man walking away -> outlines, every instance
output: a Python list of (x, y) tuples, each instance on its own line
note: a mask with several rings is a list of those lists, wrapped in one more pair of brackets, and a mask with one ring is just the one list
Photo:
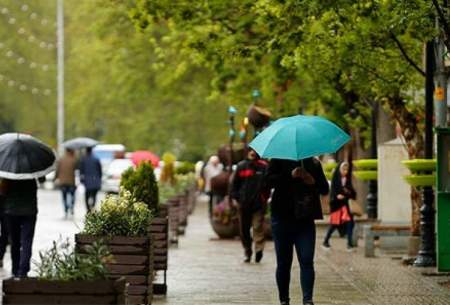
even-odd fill
[(26, 277), (30, 269), (30, 262), (32, 255), (32, 247), (35, 229), (37, 213), (37, 181), (33, 179), (31, 180), (4, 180), (5, 185), (4, 212), (11, 240), (12, 274), (16, 277)]
[(76, 189), (75, 178), (75, 172), (77, 164), (77, 161), (73, 150), (67, 148), (65, 154), (58, 162), (56, 171), (55, 178), (61, 189), (64, 208), (65, 216), (66, 220), (68, 218), (69, 214), (73, 216), (74, 212), (75, 196)]
[(249, 263), (253, 252), (252, 247), (253, 240), (250, 230), (253, 228), (253, 238), (255, 242), (255, 261), (258, 263), (262, 260), (265, 241), (264, 228), (264, 220), (268, 196), (268, 192), (263, 189), (264, 176), (268, 163), (260, 159), (254, 150), (250, 150), (247, 155), (247, 159), (240, 162), (234, 175), (232, 186), (232, 197), (238, 202), (241, 240), (244, 248), (245, 254), (244, 262)]
[(86, 154), (80, 161), (79, 169), (80, 171), (80, 182), (84, 185), (85, 189), (85, 200), (87, 212), (89, 212), (95, 208), (97, 192), (101, 189), (102, 171), (100, 161), (96, 157), (92, 155), (92, 147), (88, 147), (86, 150)]
[(204, 178), (205, 182), (205, 191), (209, 196), (209, 215), (211, 218), (212, 212), (213, 201), (214, 195), (211, 188), (211, 179), (222, 173), (223, 169), (223, 165), (220, 163), (220, 159), (218, 158), (219, 157), (214, 155), (209, 158), (209, 160), (204, 168), (203, 173)]
[(315, 278), (314, 261), (316, 235), (314, 219), (322, 219), (321, 203), (319, 195), (327, 195), (329, 191), (329, 186), (319, 161), (313, 158), (309, 158), (300, 161), (280, 160), (272, 159), (267, 170), (267, 182), (274, 190), (271, 203), (272, 221), (272, 230), (277, 260), (276, 278), (279, 294), (279, 300), (282, 305), (288, 305), (290, 301), (289, 292), (290, 279), (294, 248), (295, 248), (300, 266), (300, 280), (303, 293), (303, 305), (313, 305), (313, 291)]

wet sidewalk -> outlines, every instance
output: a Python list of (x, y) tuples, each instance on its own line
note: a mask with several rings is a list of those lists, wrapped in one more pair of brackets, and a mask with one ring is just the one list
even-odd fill
[[(195, 212), (189, 219), (189, 224), (185, 236), (180, 238), (178, 248), (170, 248), (168, 279), (168, 297), (157, 297), (153, 304), (158, 305), (226, 305), (234, 304), (265, 305), (278, 304), (275, 277), (275, 256), (273, 242), (268, 242), (262, 264), (241, 264), (242, 250), (239, 240), (226, 241), (217, 239), (208, 221), (206, 205), (200, 201)], [(450, 305), (450, 290), (439, 285), (439, 281), (449, 280), (445, 277), (424, 277), (419, 274), (425, 270), (402, 266), (399, 260), (395, 260), (387, 256), (379, 256), (375, 258), (364, 258), (361, 247), (350, 254), (345, 249), (345, 240), (336, 238), (332, 240), (333, 249), (325, 251), (318, 247), (316, 257), (316, 272), (315, 305)], [(301, 304), (298, 263), (294, 262), (291, 285), (291, 304)], [(319, 232), (317, 240), (321, 240), (323, 232)]]

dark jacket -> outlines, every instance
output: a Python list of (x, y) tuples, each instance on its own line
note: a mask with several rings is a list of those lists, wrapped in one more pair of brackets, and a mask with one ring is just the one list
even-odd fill
[(80, 175), (80, 180), (84, 185), (87, 190), (98, 190), (101, 188), (102, 176), (102, 170), (100, 162), (97, 158), (91, 155), (88, 155), (83, 157), (80, 161), (79, 165)]
[(3, 209), (4, 215), (23, 216), (29, 216), (36, 215), (38, 211), (37, 206), (37, 183), (35, 179), (31, 180), (4, 180)]
[[(327, 195), (329, 191), (329, 186), (319, 161), (313, 158), (309, 158), (302, 161), (292, 161), (288, 160), (272, 159), (269, 164), (266, 177), (266, 182), (268, 186), (274, 189), (272, 197), (271, 206), (272, 216), (282, 221), (291, 222), (296, 222), (294, 208), (295, 199), (297, 195), (302, 192), (309, 192), (314, 194), (316, 203), (313, 211), (309, 214), (313, 215), (313, 219), (322, 219), (323, 217), (319, 195)], [(292, 170), (301, 165), (305, 170), (313, 176), (315, 184), (311, 185), (307, 185), (299, 178), (292, 178)]]
[[(336, 168), (333, 175), (331, 183), (330, 202), (330, 212), (333, 212), (339, 209), (345, 205), (349, 208), (349, 199), (356, 199), (356, 192), (352, 184), (351, 178), (351, 174), (347, 175), (345, 185), (342, 185), (342, 176), (340, 172), (340, 167), (342, 163), (339, 163)], [(338, 199), (337, 197), (340, 193), (346, 197), (343, 199)]]
[(268, 192), (264, 187), (264, 179), (268, 163), (262, 160), (243, 160), (238, 165), (233, 178), (232, 184), (231, 195), (239, 204), (241, 208), (256, 211), (260, 210), (264, 208), (268, 198)]

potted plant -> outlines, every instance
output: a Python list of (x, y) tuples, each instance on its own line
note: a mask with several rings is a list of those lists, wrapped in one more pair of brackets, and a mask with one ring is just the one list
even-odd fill
[(68, 241), (64, 242), (54, 242), (52, 248), (44, 252), (40, 252), (40, 261), (36, 264), (38, 277), (34, 278), (9, 279), (3, 281), (3, 304), (125, 304), (125, 297), (127, 293), (127, 286), (124, 279), (113, 280), (107, 278), (108, 271), (106, 265), (113, 260), (105, 245), (96, 242), (86, 248), (85, 254), (81, 255), (72, 250)]
[(215, 232), (219, 237), (224, 239), (233, 238), (239, 235), (239, 223), (238, 219), (237, 210), (234, 206), (231, 199), (227, 195), (220, 203), (214, 206), (213, 211), (211, 222), (212, 227)]
[(77, 251), (80, 253), (86, 253), (87, 249), (98, 240), (103, 240), (106, 244), (113, 257), (113, 262), (107, 263), (108, 275), (111, 278), (118, 278), (123, 276), (129, 284), (127, 299), (127, 304), (151, 304), (153, 293), (152, 280), (153, 282), (153, 243), (148, 230), (153, 217), (148, 205), (133, 198), (130, 192), (122, 189), (119, 196), (108, 196), (102, 203), (99, 210), (87, 214), (85, 220), (85, 226), (83, 232), (75, 236)]

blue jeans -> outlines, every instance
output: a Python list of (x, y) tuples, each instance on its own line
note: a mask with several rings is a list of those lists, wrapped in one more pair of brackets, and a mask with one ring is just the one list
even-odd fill
[(66, 214), (70, 211), (73, 212), (75, 201), (75, 196), (76, 188), (75, 186), (67, 185), (62, 185), (61, 187), (63, 202), (64, 206), (64, 210)]
[(36, 215), (24, 216), (6, 215), (6, 219), (11, 240), (12, 273), (16, 277), (26, 277), (30, 269), (30, 262), (32, 254), (32, 247), (34, 236), (36, 221)]
[(272, 230), (276, 253), (277, 261), (276, 278), (279, 294), (280, 302), (289, 302), (289, 290), (291, 269), (293, 258), (293, 250), (295, 248), (300, 267), (300, 278), (303, 295), (303, 301), (312, 301), (313, 297), (313, 290), (315, 277), (314, 264), (315, 243), (316, 235), (315, 225), (313, 220), (301, 223), (288, 223), (273, 217), (272, 218)]

